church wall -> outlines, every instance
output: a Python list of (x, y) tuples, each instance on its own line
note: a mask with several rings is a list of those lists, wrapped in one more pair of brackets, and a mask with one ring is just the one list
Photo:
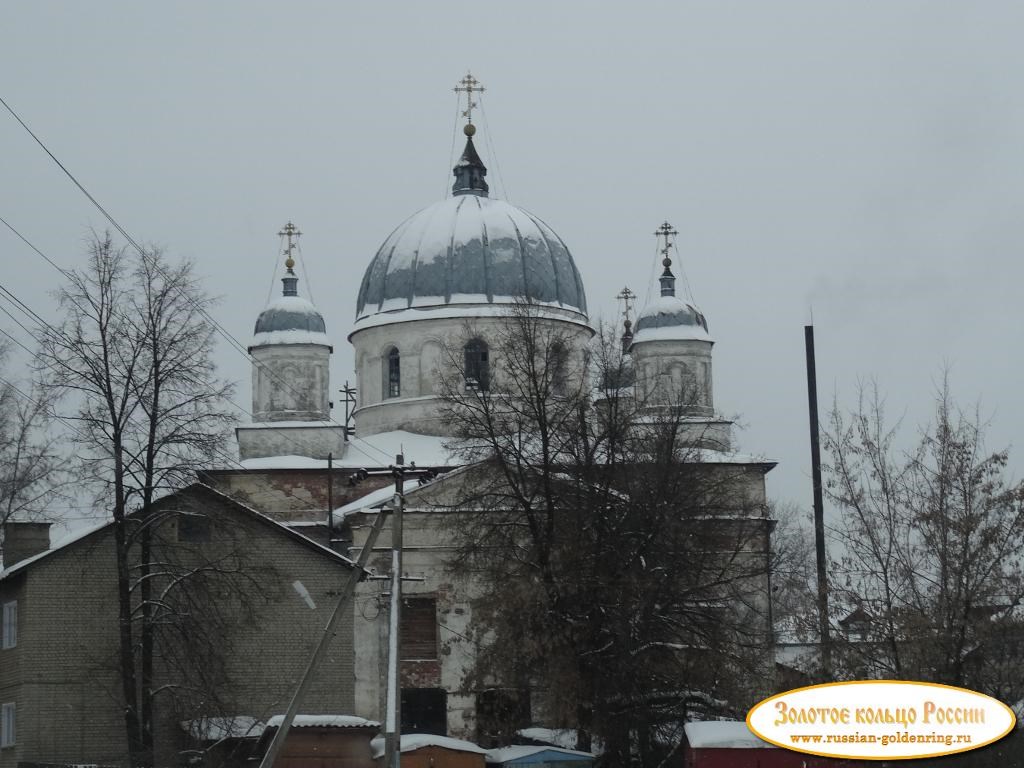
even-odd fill
[(678, 403), (681, 398), (698, 406), (699, 411), (708, 415), (713, 412), (712, 343), (699, 340), (655, 340), (651, 341), (634, 342), (631, 351), (638, 380), (643, 389), (643, 396), (650, 402)]
[[(350, 338), (355, 350), (360, 386), (359, 405), (355, 415), (357, 435), (366, 435), (401, 429), (426, 434), (446, 434), (446, 428), (437, 411), (438, 372), (452, 365), (462, 367), (462, 341), (477, 335), (489, 344), (491, 371), (498, 367), (501, 351), (496, 341), (500, 336), (500, 328), (509, 321), (505, 315), (473, 318), (471, 323), (461, 318), (425, 318), (414, 321), (377, 326), (354, 332)], [(396, 346), (401, 356), (401, 397), (386, 398), (386, 352)], [(547, 321), (558, 327), (561, 332), (574, 335), (581, 347), (591, 338), (592, 330), (575, 322), (552, 319)]]
[(312, 344), (281, 344), (253, 347), (250, 352), (257, 363), (253, 365), (252, 398), (254, 422), (301, 420), (325, 420), (329, 418), (329, 347)]
[(345, 447), (345, 438), (343, 426), (312, 422), (307, 426), (292, 426), (270, 427), (263, 425), (255, 427), (251, 426), (236, 427), (236, 436), (239, 446), (239, 455), (242, 460), (278, 456), (302, 456), (310, 458), (326, 460), (331, 453), (336, 458), (342, 457)]
[[(328, 505), (328, 474), (326, 469), (272, 469), (255, 471), (235, 470), (210, 470), (203, 473), (203, 481), (235, 499), (275, 519), (283, 521), (315, 521), (326, 520)], [(333, 502), (335, 509), (393, 482), (390, 477), (371, 476), (354, 486), (348, 485), (353, 469), (334, 469)]]

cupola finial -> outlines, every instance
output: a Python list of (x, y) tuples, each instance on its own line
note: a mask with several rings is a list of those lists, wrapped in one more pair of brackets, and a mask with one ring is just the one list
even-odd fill
[(282, 279), (283, 287), (282, 296), (298, 296), (297, 285), (298, 279), (294, 271), (295, 261), (292, 254), (297, 245), (297, 240), (302, 234), (292, 222), (289, 221), (277, 235), (287, 238), (287, 244), (282, 253), (286, 256), (285, 262), (286, 274)]
[(660, 250), (663, 256), (662, 263), (664, 270), (659, 279), (661, 286), (661, 296), (675, 296), (675, 277), (671, 270), (671, 266), (672, 262), (669, 254), (673, 245), (671, 238), (679, 233), (666, 221), (654, 233), (659, 239), (664, 238), (664, 243)]
[(467, 138), (466, 146), (453, 171), (456, 180), (452, 188), (453, 195), (471, 194), (486, 197), (489, 191), (488, 185), (484, 179), (487, 173), (487, 169), (482, 162), (472, 142), (477, 127), (472, 123), (472, 111), (478, 105), (473, 99), (473, 93), (481, 93), (486, 89), (468, 72), (453, 89), (457, 94), (466, 93), (467, 107), (461, 114), (468, 121), (462, 129)]
[(633, 336), (631, 312), (632, 314), (632, 303), (636, 298), (636, 294), (631, 291), (628, 286), (623, 288), (616, 298), (622, 301), (624, 306), (622, 314), (623, 316), (623, 332), (621, 337), (622, 349), (624, 353), (628, 351), (632, 343)]

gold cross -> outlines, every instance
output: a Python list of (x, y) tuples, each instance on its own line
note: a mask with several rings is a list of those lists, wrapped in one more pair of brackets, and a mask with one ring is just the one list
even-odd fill
[(293, 236), (296, 240), (302, 234), (290, 220), (278, 234), (280, 236), (287, 236), (287, 246), (284, 251), (284, 255), (289, 258), (291, 258), (293, 249), (295, 247), (295, 243), (293, 243)]
[(630, 321), (630, 315), (632, 308), (632, 302), (636, 299), (636, 294), (631, 291), (628, 286), (623, 288), (616, 298), (624, 302), (623, 316), (626, 321)]
[(658, 229), (654, 234), (659, 238), (664, 237), (664, 245), (661, 249), (663, 256), (667, 259), (672, 245), (670, 238), (678, 234), (678, 233), (666, 220)]
[(462, 116), (466, 118), (468, 123), (472, 124), (472, 110), (478, 105), (473, 100), (473, 93), (477, 91), (481, 93), (485, 91), (485, 87), (467, 71), (467, 75), (459, 81), (459, 84), (453, 89), (456, 93), (463, 92), (467, 93), (467, 109), (462, 112)]

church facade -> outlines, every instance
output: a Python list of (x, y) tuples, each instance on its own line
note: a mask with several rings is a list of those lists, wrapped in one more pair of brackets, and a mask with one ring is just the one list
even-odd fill
[[(466, 391), (487, 392), (502, 350), (498, 340), (511, 312), (527, 300), (540, 325), (566, 341), (565, 362), (571, 370), (582, 370), (595, 331), (589, 321), (583, 277), (566, 243), (539, 218), (490, 194), (486, 168), (474, 145), (475, 125), (465, 125), (466, 147), (455, 167), (451, 195), (410, 216), (386, 238), (365, 269), (348, 338), (354, 349), (358, 396), (352, 424), (331, 416), (328, 362), (333, 349), (322, 315), (301, 295), (290, 252), (297, 232), (288, 224), (283, 292), (259, 316), (250, 350), (253, 360), (253, 423), (237, 428), (242, 470), (211, 470), (205, 480), (244, 502), (355, 559), (378, 510), (392, 498), (394, 480), (384, 472), (404, 449), (405, 460), (440, 473), (431, 483), (405, 483), (404, 572), (401, 660), (403, 729), (474, 739), (481, 738), (481, 712), (489, 706), (487, 693), (466, 683), (476, 652), (472, 621), (478, 585), (447, 567), (457, 548), (443, 510), (451, 510), (480, 473), (453, 449), (438, 373), (458, 369)], [(761, 519), (766, 553), (769, 530), (763, 478), (774, 463), (734, 451), (730, 422), (716, 414), (713, 395), (712, 341), (705, 316), (692, 301), (678, 296), (671, 266), (671, 226), (658, 230), (664, 241), (659, 297), (626, 322), (622, 342), (632, 361), (632, 390), (653, 413), (676, 407), (681, 391), (688, 398), (683, 435), (699, 444), (703, 462), (742, 476), (743, 499), (734, 512)], [(384, 720), (388, 637), (386, 581), (366, 580), (360, 586), (352, 608), (353, 681), (355, 716)], [(369, 563), (382, 576), (390, 572), (390, 532), (386, 528)], [(545, 724), (542, 705), (523, 715), (537, 724)]]

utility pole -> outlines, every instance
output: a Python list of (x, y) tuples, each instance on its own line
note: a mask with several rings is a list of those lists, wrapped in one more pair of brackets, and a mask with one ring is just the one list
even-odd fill
[(819, 428), (814, 341), (814, 330), (812, 325), (806, 325), (805, 330), (805, 342), (810, 430), (815, 539), (817, 574), (817, 589), (822, 671), (827, 681), (832, 679), (832, 668), (828, 605), (828, 589), (825, 550)]
[(283, 720), (260, 763), (259, 768), (272, 768), (285, 740), (307, 690), (313, 678), (313, 674), (330, 648), (330, 641), (335, 636), (334, 627), (337, 621), (345, 612), (351, 601), (356, 586), (365, 574), (365, 568), (386, 516), (386, 510), (380, 510), (357, 561), (354, 566), (344, 587), (300, 682), (289, 704)]
[(396, 464), (392, 467), (395, 479), (395, 494), (392, 505), (393, 513), (391, 531), (392, 556), (391, 597), (389, 620), (385, 740), (385, 768), (400, 768), (401, 732), (400, 629), (401, 607), (404, 489), (404, 456), (400, 453), (396, 458)]

